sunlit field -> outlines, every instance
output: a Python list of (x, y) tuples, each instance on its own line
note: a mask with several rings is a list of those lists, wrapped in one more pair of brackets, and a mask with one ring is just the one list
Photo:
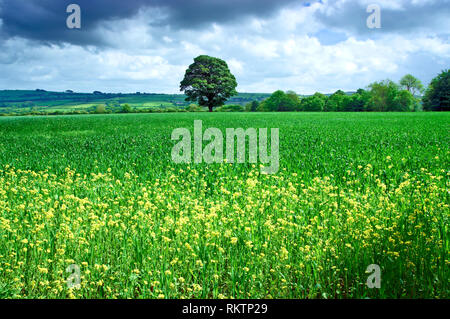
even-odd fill
[[(445, 113), (175, 113), (169, 114), (100, 115), (52, 117), (0, 117), (0, 298), (448, 298), (450, 273), (449, 242), (449, 141), (450, 115)], [(194, 119), (201, 119), (204, 127), (280, 128), (280, 171), (273, 175), (260, 175), (259, 164), (174, 164), (171, 159), (171, 130), (181, 127), (193, 129)], [(368, 276), (365, 269), (373, 263), (381, 267), (381, 287), (370, 289), (366, 284)], [(80, 268), (81, 280), (79, 289), (67, 287), (68, 265), (76, 265)]]

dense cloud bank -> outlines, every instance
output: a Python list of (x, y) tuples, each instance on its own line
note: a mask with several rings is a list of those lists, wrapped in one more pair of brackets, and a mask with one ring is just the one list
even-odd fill
[[(449, 31), (450, 27), (450, 0), (422, 0), (376, 1), (381, 6), (381, 29), (368, 29), (365, 23), (369, 14), (366, 9), (371, 0), (310, 1), (292, 0), (92, 0), (0, 0), (0, 89), (10, 88), (62, 90), (69, 89), (87, 92), (98, 90), (112, 92), (155, 92), (176, 93), (185, 69), (196, 55), (205, 54), (219, 57), (227, 61), (239, 84), (238, 90), (252, 92), (272, 92), (278, 89), (293, 90), (303, 94), (310, 94), (316, 91), (333, 92), (339, 89), (351, 91), (375, 81), (390, 78), (396, 81), (406, 73), (412, 73), (426, 83), (450, 63)], [(79, 4), (82, 11), (82, 27), (79, 31), (66, 28), (66, 6), (71, 3)]]

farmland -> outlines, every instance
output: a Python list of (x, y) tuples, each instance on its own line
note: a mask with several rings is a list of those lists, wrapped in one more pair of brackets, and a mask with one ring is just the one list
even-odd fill
[[(109, 112), (115, 112), (120, 111), (121, 107), (126, 104), (137, 111), (165, 110), (169, 108), (180, 109), (186, 108), (190, 103), (185, 101), (186, 96), (182, 94), (167, 94), (145, 93), (136, 92), (132, 94), (112, 93), (103, 93), (99, 92), (93, 93), (57, 92), (46, 91), (37, 89), (39, 90), (0, 90), (0, 115), (18, 115), (34, 113), (55, 114), (64, 114), (78, 112), (94, 112), (97, 105), (104, 105)], [(262, 93), (241, 93), (229, 99), (225, 104), (232, 104), (243, 105), (254, 100), (262, 100), (271, 95)]]
[[(416, 298), (449, 298), (449, 210), (449, 113), (217, 113), (127, 114), (72, 116), (6, 117), (0, 119), (0, 298)], [(202, 120), (204, 127), (280, 128), (280, 171), (273, 175), (261, 175), (257, 164), (174, 164), (171, 159), (171, 131), (180, 127), (192, 128), (196, 119)], [(375, 263), (381, 267), (381, 288), (368, 289), (366, 267)], [(68, 265), (78, 265), (81, 276), (80, 289), (67, 288)]]

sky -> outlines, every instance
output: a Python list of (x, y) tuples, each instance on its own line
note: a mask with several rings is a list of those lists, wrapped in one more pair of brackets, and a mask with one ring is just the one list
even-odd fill
[[(78, 92), (123, 92), (179, 93), (179, 84), (187, 68), (196, 56), (204, 54), (224, 59), (237, 80), (239, 92), (251, 92), (270, 93), (276, 90), (292, 90), (300, 94), (331, 93), (337, 90), (354, 91), (376, 81), (387, 79), (398, 81), (404, 75), (410, 73), (417, 77), (426, 85), (439, 73), (450, 66), (450, 0), (325, 0), (313, 1), (291, 0), (36, 0), (0, 0), (0, 89), (42, 89), (56, 91), (72, 90)], [(74, 3), (81, 7), (81, 29), (69, 29), (66, 24), (68, 5)], [(366, 10), (372, 3), (380, 7), (381, 28), (369, 28), (366, 21), (372, 13)]]

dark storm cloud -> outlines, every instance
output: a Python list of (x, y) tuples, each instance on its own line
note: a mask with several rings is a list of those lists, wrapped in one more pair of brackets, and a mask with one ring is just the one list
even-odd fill
[[(443, 34), (448, 33), (448, 30), (441, 30), (442, 23), (448, 21), (450, 14), (450, 0), (421, 1), (413, 2), (409, 0), (400, 0), (392, 3), (397, 3), (401, 8), (380, 5), (382, 26), (381, 29), (369, 29), (366, 25), (367, 17), (371, 14), (366, 12), (367, 4), (359, 1), (350, 1), (343, 3), (337, 0), (333, 0), (328, 2), (329, 7), (334, 7), (336, 10), (325, 12), (316, 12), (316, 18), (329, 27), (336, 28), (362, 35), (373, 35), (381, 33), (404, 33), (426, 31), (432, 31), (437, 34)], [(377, 0), (372, 3), (377, 3)]]
[[(98, 24), (104, 21), (118, 20), (135, 16), (143, 8), (161, 8), (168, 11), (168, 18), (158, 22), (159, 25), (168, 26), (174, 29), (193, 29), (212, 22), (222, 23), (252, 16), (267, 16), (277, 12), (281, 8), (292, 3), (298, 3), (300, 0), (125, 0), (0, 0), (0, 17), (3, 23), (1, 31), (2, 38), (7, 38), (15, 36), (50, 43), (68, 42), (78, 44), (87, 44), (102, 45), (101, 35), (95, 32)], [(82, 30), (69, 30), (66, 26), (67, 13), (65, 8), (72, 3), (80, 5), (82, 12)]]

